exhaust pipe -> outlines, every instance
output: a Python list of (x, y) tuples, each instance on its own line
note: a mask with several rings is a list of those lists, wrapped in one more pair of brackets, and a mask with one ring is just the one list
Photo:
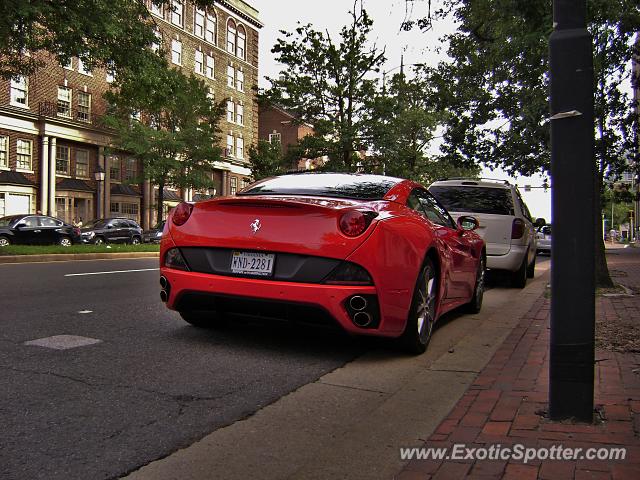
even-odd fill
[(168, 295), (166, 291), (164, 290), (163, 289), (160, 293), (160, 297), (162, 301), (162, 302), (166, 303), (168, 299)]
[(370, 314), (365, 312), (359, 311), (354, 315), (353, 320), (354, 324), (359, 327), (364, 328), (368, 326), (371, 323), (372, 319)]
[(160, 279), (160, 284), (162, 288), (162, 289), (166, 289), (168, 284), (168, 281), (165, 276), (161, 276)]
[(366, 298), (363, 297), (358, 295), (359, 296), (353, 296), (349, 301), (350, 307), (355, 311), (360, 312), (366, 308), (368, 303), (366, 299)]

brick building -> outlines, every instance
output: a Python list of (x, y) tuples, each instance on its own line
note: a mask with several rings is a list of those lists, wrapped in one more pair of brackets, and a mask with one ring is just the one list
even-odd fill
[[(0, 81), (0, 216), (41, 211), (67, 221), (80, 217), (84, 219), (114, 216), (125, 216), (136, 220), (146, 227), (155, 223), (155, 201), (157, 193), (149, 182), (133, 183), (134, 179), (141, 176), (141, 166), (135, 158), (125, 155), (105, 155), (105, 149), (111, 142), (110, 132), (101, 126), (106, 107), (103, 95), (113, 79), (107, 71), (100, 69), (88, 71), (77, 57), (63, 67), (47, 52), (34, 52), (45, 61), (45, 66), (29, 76)], [(204, 80), (216, 101), (227, 98), (227, 113), (221, 124), (225, 157), (212, 172), (215, 188), (205, 192), (165, 190), (166, 207), (170, 208), (182, 200), (198, 200), (204, 196), (232, 194), (246, 183), (250, 174), (247, 150), (258, 138), (258, 109), (253, 88), (258, 79), (258, 37), (261, 26), (257, 10), (242, 0), (221, 0), (205, 12), (186, 1), (172, 0), (172, 8), (148, 6), (158, 26), (158, 37), (167, 53), (171, 65)], [(104, 181), (96, 181), (98, 166), (106, 173)]]

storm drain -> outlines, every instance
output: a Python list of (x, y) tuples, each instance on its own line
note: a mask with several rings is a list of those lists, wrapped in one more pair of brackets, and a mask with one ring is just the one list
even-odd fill
[(38, 339), (25, 342), (23, 345), (44, 347), (59, 350), (63, 350), (96, 344), (101, 342), (101, 340), (86, 337), (71, 335), (58, 335), (54, 336)]

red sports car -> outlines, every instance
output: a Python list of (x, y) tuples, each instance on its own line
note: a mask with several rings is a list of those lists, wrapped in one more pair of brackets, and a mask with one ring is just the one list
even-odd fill
[(399, 338), (407, 350), (419, 354), (426, 349), (435, 322), (444, 312), (465, 305), (472, 313), (480, 310), (484, 291), (485, 249), (483, 241), (474, 231), (479, 224), (474, 217), (461, 217), (456, 224), (447, 212), (424, 187), (412, 181), (376, 175), (326, 173), (304, 173), (273, 177), (254, 183), (235, 195), (191, 204), (182, 202), (170, 214), (160, 243), (161, 299), (191, 324), (205, 327), (230, 314), (269, 318), (281, 318), (311, 322), (336, 322), (349, 333)]

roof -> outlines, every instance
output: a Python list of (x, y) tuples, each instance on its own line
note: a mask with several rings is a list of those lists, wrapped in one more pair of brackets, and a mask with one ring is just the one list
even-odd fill
[(112, 184), (110, 194), (113, 195), (134, 196), (139, 197), (140, 193), (130, 186), (125, 184)]
[(31, 186), (36, 186), (36, 184), (30, 180), (20, 172), (10, 171), (0, 171), (0, 184), (8, 185)]
[(95, 190), (88, 186), (86, 182), (82, 180), (76, 179), (66, 178), (56, 184), (56, 190), (78, 191), (89, 192), (95, 192)]
[[(178, 202), (182, 200), (177, 194), (175, 191), (170, 190), (164, 187), (163, 192), (163, 200), (166, 201), (176, 201)], [(155, 193), (156, 198), (158, 198), (158, 190), (156, 190)]]

